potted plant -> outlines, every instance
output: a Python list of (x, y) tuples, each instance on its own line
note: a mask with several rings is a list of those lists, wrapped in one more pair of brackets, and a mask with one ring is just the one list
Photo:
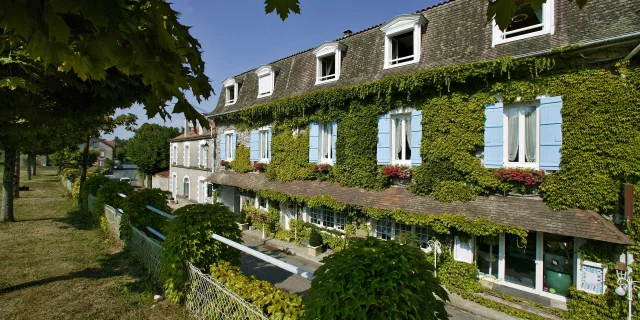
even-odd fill
[(255, 223), (261, 224), (262, 228), (262, 239), (266, 238), (265, 237), (265, 229), (267, 225), (268, 220), (268, 216), (266, 212), (253, 208), (247, 211), (247, 217), (251, 218), (252, 224)]
[(503, 185), (502, 189), (506, 197), (507, 192), (513, 192), (521, 195), (534, 194), (538, 194), (538, 187), (542, 182), (544, 180), (545, 174), (544, 170), (527, 169), (517, 168), (503, 168), (495, 171), (496, 178), (500, 180)]
[(237, 222), (238, 228), (239, 226), (240, 231), (244, 231), (249, 230), (250, 222), (249, 224), (250, 219), (248, 216), (248, 215), (245, 208), (243, 208), (243, 209), (240, 214), (241, 214), (240, 217), (239, 222)]
[(312, 228), (310, 233), (309, 240), (308, 251), (309, 255), (314, 256), (318, 256), (318, 255), (322, 254), (322, 243), (323, 243), (321, 234), (319, 232), (316, 228)]
[(200, 169), (204, 169), (205, 167), (205, 166), (201, 164), (200, 166), (199, 164)]
[(383, 174), (389, 176), (394, 184), (404, 185), (408, 185), (410, 183), (411, 175), (411, 167), (400, 165), (386, 165), (384, 167)]
[(177, 164), (178, 163), (174, 161), (172, 164), (172, 166), (176, 166)]

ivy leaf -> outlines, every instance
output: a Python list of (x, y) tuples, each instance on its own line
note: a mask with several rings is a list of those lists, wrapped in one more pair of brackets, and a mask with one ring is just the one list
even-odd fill
[(292, 13), (300, 14), (299, 0), (265, 0), (265, 12), (268, 14), (275, 10), (277, 14), (283, 21), (287, 19), (289, 15), (289, 12), (294, 12)]

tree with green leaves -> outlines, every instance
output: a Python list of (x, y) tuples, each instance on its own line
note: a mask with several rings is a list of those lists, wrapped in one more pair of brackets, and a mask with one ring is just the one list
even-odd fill
[(170, 165), (169, 152), (170, 142), (169, 140), (174, 138), (180, 134), (180, 129), (172, 127), (167, 127), (156, 124), (145, 123), (140, 128), (135, 131), (135, 135), (127, 144), (127, 156), (138, 166), (139, 170), (147, 176), (150, 176), (158, 172), (163, 171), (168, 169)]

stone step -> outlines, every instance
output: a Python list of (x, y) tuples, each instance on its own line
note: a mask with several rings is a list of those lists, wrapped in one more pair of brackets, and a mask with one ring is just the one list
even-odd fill
[(544, 318), (552, 320), (562, 320), (560, 317), (549, 311), (549, 308), (541, 307), (537, 307), (525, 301), (518, 302), (516, 301), (506, 300), (499, 296), (499, 294), (495, 293), (488, 289), (487, 291), (479, 293), (473, 293), (476, 295), (503, 305), (511, 307), (534, 314), (538, 315)]

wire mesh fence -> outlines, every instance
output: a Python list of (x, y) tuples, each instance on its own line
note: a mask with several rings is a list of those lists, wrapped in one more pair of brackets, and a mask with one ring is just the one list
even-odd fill
[(131, 252), (134, 258), (143, 264), (153, 278), (158, 279), (160, 274), (162, 254), (163, 250), (162, 244), (158, 241), (149, 237), (143, 232), (131, 225), (132, 232), (131, 233), (131, 240), (130, 244)]
[(190, 284), (186, 298), (186, 307), (197, 319), (211, 319), (258, 320), (267, 319), (257, 307), (244, 300), (233, 292), (225, 288), (223, 284), (207, 275), (202, 273), (198, 268), (187, 262), (188, 266), (188, 275)]
[[(115, 239), (120, 239), (120, 232), (121, 214), (114, 208), (108, 205), (104, 205), (104, 214), (109, 226), (109, 231)], [(92, 196), (89, 196), (89, 201), (88, 201), (90, 210), (92, 207), (93, 202)]]

